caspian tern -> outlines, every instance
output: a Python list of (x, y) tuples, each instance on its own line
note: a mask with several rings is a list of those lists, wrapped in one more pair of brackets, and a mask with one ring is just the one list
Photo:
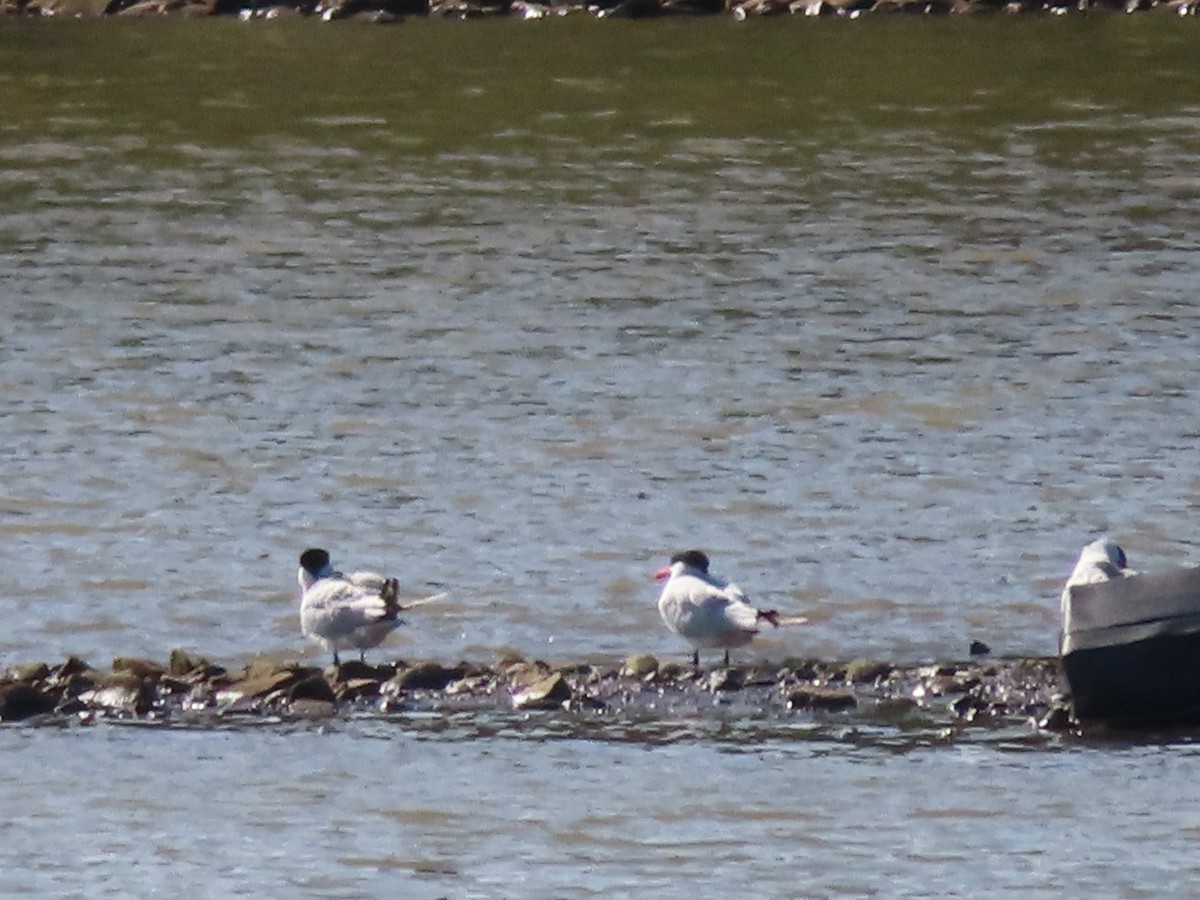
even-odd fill
[(1061, 604), (1064, 634), (1068, 629), (1068, 602), (1072, 588), (1081, 585), (1102, 583), (1121, 578), (1135, 576), (1137, 572), (1128, 568), (1127, 559), (1123, 549), (1110, 539), (1102, 538), (1088, 544), (1082, 550), (1076, 564), (1064, 586), (1061, 596)]
[(334, 666), (339, 665), (338, 649), (359, 649), (361, 659), (365, 659), (365, 650), (378, 645), (396, 627), (403, 623), (398, 614), (402, 611), (442, 599), (445, 593), (403, 603), (399, 602), (399, 581), (374, 572), (340, 573), (332, 567), (329, 554), (325, 549), (311, 548), (300, 555), (299, 577), (302, 634), (320, 643), (333, 653)]
[(775, 610), (760, 610), (751, 605), (740, 588), (726, 580), (709, 573), (709, 559), (703, 551), (691, 550), (673, 555), (668, 566), (655, 573), (656, 580), (667, 579), (658, 601), (659, 611), (668, 628), (694, 646), (693, 664), (699, 667), (699, 648), (725, 649), (724, 664), (729, 665), (729, 649), (746, 645), (759, 632), (761, 623), (766, 622), (775, 627), (785, 624), (801, 624), (807, 621), (804, 617), (781, 617)]

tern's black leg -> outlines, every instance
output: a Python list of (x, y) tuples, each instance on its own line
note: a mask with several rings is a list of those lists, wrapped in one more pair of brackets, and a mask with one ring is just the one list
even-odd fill
[(729, 652), (726, 648), (724, 655), (724, 664), (727, 668), (730, 664)]
[(699, 653), (697, 648), (693, 655), (693, 665), (698, 668), (700, 664), (699, 657)]
[(333, 662), (335, 667), (340, 667), (340, 662), (339, 658), (336, 648), (333, 652)]

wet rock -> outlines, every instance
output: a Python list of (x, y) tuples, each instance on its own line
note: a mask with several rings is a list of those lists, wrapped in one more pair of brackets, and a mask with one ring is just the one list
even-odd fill
[(546, 4), (531, 2), (524, 0), (514, 0), (509, 9), (509, 14), (519, 19), (528, 20), (542, 19), (558, 13), (553, 6)]
[(91, 666), (79, 657), (73, 656), (69, 656), (66, 661), (52, 670), (51, 677), (65, 678), (77, 674), (85, 674), (93, 671)]
[(139, 690), (148, 679), (140, 676), (136, 672), (114, 668), (114, 671), (97, 673), (93, 681), (93, 686), (97, 688), (119, 688), (134, 691)]
[(745, 0), (745, 2), (735, 4), (731, 7), (731, 11), (736, 19), (743, 20), (749, 17), (759, 17), (786, 14), (791, 12), (788, 0)]
[(942, 722), (953, 735), (967, 725), (1024, 724), (1056, 729), (1069, 727), (1069, 699), (1060, 661), (1055, 658), (953, 662), (907, 667), (859, 659), (847, 665), (831, 661), (790, 659), (781, 665), (767, 662), (704, 671), (683, 663), (660, 663), (648, 655), (632, 656), (618, 664), (577, 663), (554, 666), (512, 655), (495, 668), (461, 662), (452, 667), (435, 662), (376, 666), (355, 662), (324, 670), (260, 656), (233, 677), (206, 659), (179, 650), (165, 666), (148, 659), (117, 658), (111, 670), (98, 672), (74, 656), (54, 668), (38, 662), (9, 669), (0, 680), (0, 719), (76, 716), (83, 723), (109, 717), (192, 724), (238, 716), (323, 717), (336, 714), (340, 704), (369, 700), (380, 713), (400, 708), (467, 712), (503, 709), (604, 710), (596, 723), (626, 723), (625, 712), (637, 718), (661, 709), (725, 707), (860, 710), (871, 722)]
[(824, 668), (819, 660), (789, 657), (782, 662), (780, 668), (788, 673), (787, 677), (802, 681), (816, 681), (823, 680)]
[(407, 15), (425, 15), (431, 12), (429, 0), (318, 0), (313, 11), (323, 22), (349, 18), (374, 17), (379, 21), (396, 21)]
[(25, 13), (46, 16), (57, 16), (69, 18), (90, 18), (102, 16), (112, 11), (114, 0), (31, 0), (24, 8)]
[(300, 16), (301, 12), (299, 8), (276, 5), (272, 6), (249, 7), (240, 9), (238, 13), (239, 20), (244, 21), (264, 20), (268, 21), (283, 18)]
[(215, 669), (224, 674), (224, 669), (215, 666), (205, 657), (191, 654), (183, 649), (175, 649), (171, 651), (167, 670), (170, 675), (179, 678), (186, 678), (198, 672), (208, 672)]
[(957, 674), (938, 676), (929, 680), (926, 684), (926, 696), (942, 696), (965, 693), (976, 687), (980, 682), (979, 678), (969, 675)]
[(38, 715), (48, 714), (54, 711), (58, 703), (57, 697), (27, 683), (16, 683), (0, 688), (0, 721), (20, 721)]
[(512, 704), (515, 709), (552, 709), (561, 707), (572, 699), (572, 692), (565, 678), (559, 673), (552, 673), (515, 693), (512, 698)]
[(395, 685), (402, 690), (443, 690), (450, 684), (463, 678), (467, 672), (466, 665), (460, 663), (457, 667), (449, 668), (433, 661), (426, 661), (414, 665), (396, 674)]
[(468, 674), (463, 677), (450, 683), (445, 687), (444, 692), (447, 696), (459, 696), (463, 695), (481, 697), (496, 693), (496, 679), (494, 675), (488, 674)]
[(393, 677), (396, 673), (396, 667), (389, 664), (373, 665), (357, 660), (349, 660), (341, 663), (333, 672), (335, 682), (343, 682), (352, 680), (371, 679), (378, 681), (384, 681)]
[(300, 698), (291, 703), (290, 708), (291, 714), (299, 718), (314, 720), (326, 719), (335, 715), (337, 711), (336, 703), (330, 701), (310, 698)]
[(156, 680), (167, 672), (167, 668), (160, 664), (151, 660), (135, 658), (118, 657), (113, 660), (111, 668), (113, 673), (126, 673), (140, 680), (152, 679)]
[(174, 15), (180, 17), (212, 16), (216, 11), (216, 0), (139, 0), (132, 4), (115, 10), (116, 14), (125, 17)]
[(244, 678), (229, 685), (225, 692), (233, 696), (245, 698), (261, 698), (296, 682), (301, 678), (291, 669), (281, 669), (265, 674), (254, 674), (250, 677)]
[(643, 680), (654, 677), (659, 669), (659, 662), (655, 656), (648, 654), (638, 654), (627, 658), (619, 671), (619, 676), (623, 678), (632, 678)]
[(714, 692), (741, 690), (745, 683), (745, 672), (737, 668), (723, 668), (712, 671), (704, 680), (705, 689)]
[(872, 683), (888, 676), (894, 668), (890, 663), (865, 659), (856, 659), (848, 664), (845, 671), (845, 680), (855, 684)]
[(660, 684), (674, 684), (694, 680), (698, 673), (692, 666), (674, 662), (660, 663), (655, 680)]
[(377, 679), (367, 678), (357, 678), (338, 683), (336, 690), (336, 698), (339, 702), (346, 701), (351, 701), (379, 696), (383, 683)]
[(336, 702), (336, 696), (332, 687), (323, 675), (315, 674), (302, 678), (291, 685), (288, 690), (288, 700), (294, 705), (297, 700), (311, 700), (332, 703)]
[[(151, 708), (154, 698), (153, 688), (144, 682), (135, 682), (131, 685), (118, 682), (83, 692), (77, 698), (89, 709), (131, 715), (143, 715)], [(116, 673), (119, 679), (121, 673)]]
[(2, 681), (7, 682), (32, 682), (43, 681), (49, 678), (51, 671), (50, 667), (44, 663), (27, 663), (12, 666), (3, 673)]
[(801, 709), (841, 710), (857, 707), (857, 700), (853, 693), (848, 691), (815, 686), (794, 689), (787, 694), (787, 704), (790, 709)]
[(543, 662), (537, 661), (517, 663), (502, 670), (504, 676), (514, 687), (521, 688), (534, 684), (549, 675), (552, 671), (550, 666)]
[(873, 718), (881, 722), (892, 723), (901, 722), (908, 718), (913, 711), (919, 709), (919, 704), (910, 697), (900, 696), (889, 696), (878, 700), (871, 705), (870, 710)]

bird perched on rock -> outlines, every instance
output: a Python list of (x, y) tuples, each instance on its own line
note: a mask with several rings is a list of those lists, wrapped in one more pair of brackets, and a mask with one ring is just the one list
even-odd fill
[(361, 659), (365, 659), (365, 650), (378, 645), (395, 628), (404, 622), (398, 617), (402, 611), (442, 599), (446, 593), (401, 603), (398, 579), (367, 571), (344, 574), (332, 568), (329, 554), (325, 549), (311, 548), (301, 553), (299, 572), (301, 629), (305, 636), (320, 643), (333, 653), (334, 665), (340, 665), (338, 649), (359, 649)]
[(1136, 576), (1137, 572), (1128, 568), (1126, 554), (1120, 546), (1110, 539), (1102, 538), (1085, 545), (1061, 593), (1061, 606), (1064, 634), (1068, 630), (1069, 602), (1072, 588), (1082, 585), (1096, 584), (1126, 577)]
[(742, 646), (750, 642), (765, 622), (775, 627), (806, 622), (804, 617), (784, 617), (774, 610), (760, 610), (750, 604), (746, 596), (738, 586), (709, 572), (709, 559), (703, 551), (690, 550), (673, 555), (668, 566), (656, 572), (656, 579), (667, 579), (658, 601), (659, 612), (669, 629), (691, 643), (694, 647), (693, 664), (699, 667), (699, 648), (725, 649), (724, 663), (729, 665), (729, 649)]
[(1088, 544), (1083, 548), (1063, 590), (1064, 599), (1072, 588), (1078, 585), (1100, 583), (1138, 574), (1128, 567), (1126, 554), (1120, 546), (1110, 539), (1102, 538)]

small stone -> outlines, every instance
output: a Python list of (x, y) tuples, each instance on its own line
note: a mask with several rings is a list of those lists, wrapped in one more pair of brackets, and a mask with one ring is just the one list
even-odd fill
[(170, 676), (181, 678), (201, 669), (209, 669), (212, 665), (209, 660), (201, 656), (194, 656), (185, 650), (177, 648), (171, 651), (168, 668)]
[(487, 675), (469, 675), (450, 683), (445, 687), (444, 692), (447, 696), (465, 695), (470, 696), (486, 696), (494, 693), (496, 685), (495, 679)]
[(128, 673), (141, 680), (151, 678), (156, 680), (167, 672), (166, 668), (159, 663), (146, 659), (118, 657), (113, 660), (111, 669), (115, 673)]
[[(301, 667), (264, 656), (256, 656), (244, 667), (239, 680), (245, 681), (274, 676), (282, 671), (293, 672)], [(317, 671), (314, 667), (311, 671)]]
[(311, 720), (330, 718), (336, 713), (336, 704), (331, 701), (309, 698), (299, 698), (291, 703), (290, 708), (291, 713), (298, 717)]
[(133, 671), (122, 669), (116, 669), (108, 673), (101, 673), (94, 681), (97, 688), (120, 688), (132, 691), (137, 691), (147, 679)]
[(73, 656), (69, 656), (65, 662), (52, 671), (53, 676), (60, 678), (66, 678), (73, 675), (84, 674), (92, 671), (91, 666), (79, 657)]
[(529, 686), (541, 680), (551, 673), (551, 669), (546, 663), (539, 661), (526, 662), (524, 661), (503, 669), (503, 673), (514, 686), (521, 687)]
[(846, 668), (845, 679), (853, 684), (871, 683), (890, 674), (893, 669), (892, 665), (884, 662), (865, 659), (856, 659), (848, 664)]
[(637, 654), (627, 658), (619, 672), (619, 676), (623, 678), (647, 679), (653, 676), (658, 672), (659, 666), (658, 660), (651, 654)]
[(381, 681), (371, 678), (361, 678), (357, 679), (350, 679), (339, 684), (336, 694), (339, 701), (351, 701), (363, 698), (372, 698), (378, 696), (381, 690)]
[(705, 682), (705, 689), (715, 692), (740, 690), (745, 685), (745, 673), (739, 668), (721, 668), (711, 672)]
[(295, 673), (287, 669), (273, 671), (269, 674), (260, 674), (234, 682), (228, 689), (228, 693), (246, 698), (258, 698), (263, 697), (297, 680)]
[(781, 670), (802, 681), (812, 681), (820, 679), (822, 675), (821, 661), (810, 659), (789, 657), (783, 660), (780, 666)]
[(983, 641), (975, 640), (971, 640), (969, 647), (969, 654), (972, 656), (986, 655), (991, 653), (991, 647)]
[(673, 683), (681, 681), (685, 679), (691, 680), (696, 673), (692, 666), (674, 662), (668, 662), (660, 665), (656, 674), (656, 682), (660, 683)]
[(19, 721), (37, 715), (53, 712), (57, 704), (56, 697), (24, 683), (18, 683), (0, 690), (0, 721)]
[(468, 668), (462, 664), (453, 668), (448, 668), (436, 662), (428, 661), (418, 663), (397, 674), (393, 680), (398, 688), (405, 690), (444, 690), (447, 685), (464, 677)]
[(512, 704), (515, 709), (555, 709), (570, 701), (572, 696), (572, 692), (564, 677), (558, 673), (553, 673), (532, 684), (512, 696)]
[(312, 675), (297, 682), (291, 687), (288, 693), (288, 698), (293, 704), (298, 700), (314, 700), (332, 703), (336, 701), (336, 696), (329, 682), (322, 675)]
[(19, 664), (11, 667), (4, 673), (4, 680), (11, 682), (32, 682), (46, 680), (49, 676), (51, 671), (49, 666), (44, 663)]
[(54, 675), (49, 679), (48, 684), (58, 689), (66, 696), (76, 696), (95, 687), (98, 676), (94, 671), (89, 670), (85, 672), (74, 673), (64, 677)]

